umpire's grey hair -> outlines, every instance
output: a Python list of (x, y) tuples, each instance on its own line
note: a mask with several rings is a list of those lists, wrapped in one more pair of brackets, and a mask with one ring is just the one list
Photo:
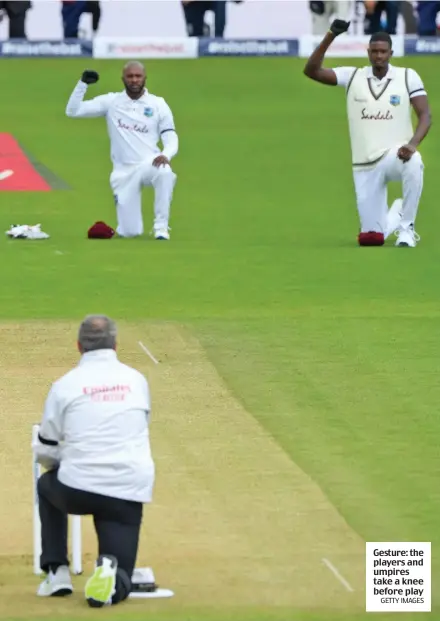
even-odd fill
[(83, 352), (105, 349), (114, 349), (116, 345), (117, 328), (115, 322), (105, 315), (94, 314), (86, 316), (79, 327), (78, 341)]

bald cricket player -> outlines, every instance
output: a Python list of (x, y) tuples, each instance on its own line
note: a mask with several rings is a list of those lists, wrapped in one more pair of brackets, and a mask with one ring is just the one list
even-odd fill
[[(169, 240), (169, 220), (173, 192), (177, 178), (170, 165), (171, 159), (178, 153), (178, 138), (171, 109), (163, 98), (152, 94), (145, 88), (146, 76), (144, 65), (133, 60), (125, 65), (122, 76), (124, 90), (120, 92), (112, 92), (84, 101), (84, 97), (90, 85), (98, 82), (99, 76), (96, 71), (86, 70), (70, 96), (66, 109), (66, 116), (74, 118), (106, 117), (110, 141), (113, 170), (109, 177), (117, 212), (117, 234), (122, 237), (133, 237), (141, 235), (144, 230), (142, 212), (141, 192), (143, 186), (152, 186), (154, 190), (154, 220), (153, 231), (156, 240)], [(162, 150), (158, 146), (159, 140), (162, 144)]]
[[(381, 246), (389, 235), (396, 233), (397, 237), (395, 245), (399, 247), (415, 247), (420, 238), (415, 231), (415, 222), (423, 187), (424, 166), (418, 147), (429, 132), (431, 121), (430, 107), (424, 85), (419, 75), (412, 69), (393, 66), (389, 62), (393, 54), (391, 37), (386, 33), (375, 33), (370, 39), (368, 50), (370, 66), (359, 68), (353, 67), (323, 68), (322, 64), (327, 51), (336, 37), (348, 30), (349, 22), (335, 19), (330, 29), (308, 60), (304, 70), (306, 76), (325, 85), (345, 87), (351, 145), (353, 174), (360, 224), (358, 241), (361, 246)], [(401, 181), (404, 199), (398, 199), (388, 209), (387, 188), (389, 181)], [(418, 120), (414, 131), (411, 116), (413, 109)]]

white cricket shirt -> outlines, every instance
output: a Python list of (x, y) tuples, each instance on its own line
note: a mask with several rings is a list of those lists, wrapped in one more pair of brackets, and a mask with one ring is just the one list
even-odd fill
[(389, 150), (409, 142), (413, 135), (410, 99), (426, 94), (423, 83), (420, 77), (414, 70), (390, 66), (387, 74), (381, 79), (375, 77), (370, 66), (357, 69), (353, 67), (341, 67), (334, 69), (338, 85), (347, 89), (347, 111), (349, 124), (353, 166), (374, 165)]
[(34, 449), (38, 461), (45, 467), (59, 466), (58, 477), (63, 484), (73, 488), (121, 499), (146, 503), (151, 501), (155, 472), (150, 446), (148, 420), (151, 407), (148, 383), (144, 376), (136, 370), (120, 362), (115, 351), (104, 349), (83, 354), (78, 365), (52, 385), (45, 404), (39, 439)]
[[(72, 93), (66, 107), (66, 116), (77, 118), (105, 117), (111, 145), (111, 159), (115, 168), (147, 162), (152, 162), (155, 157), (162, 153), (170, 160), (175, 156), (178, 150), (178, 142), (173, 115), (170, 108), (163, 98), (154, 95), (145, 90), (144, 94), (137, 100), (131, 99), (125, 91), (101, 95), (87, 101), (83, 101), (88, 85), (79, 81)], [(161, 150), (157, 147), (160, 139), (165, 147)]]

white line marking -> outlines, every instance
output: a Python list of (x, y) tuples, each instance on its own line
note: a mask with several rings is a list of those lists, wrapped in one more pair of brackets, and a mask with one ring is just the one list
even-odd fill
[(156, 365), (160, 363), (159, 362), (152, 354), (144, 344), (140, 341), (138, 343), (141, 348), (150, 358)]
[(12, 170), (6, 170), (6, 169), (0, 172), (0, 181), (4, 180), (13, 175), (14, 171)]
[(340, 573), (337, 569), (328, 559), (322, 557), (322, 561), (341, 583), (345, 588), (346, 590), (350, 592), (354, 592), (353, 588), (348, 582)]

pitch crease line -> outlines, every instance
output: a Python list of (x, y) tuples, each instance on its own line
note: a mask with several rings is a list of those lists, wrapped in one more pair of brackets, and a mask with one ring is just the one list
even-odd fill
[(156, 365), (160, 363), (159, 362), (153, 355), (145, 345), (140, 341), (138, 341), (138, 343), (140, 347), (150, 358)]
[(328, 559), (324, 558), (321, 558), (323, 562), (339, 581), (344, 587), (347, 591), (351, 592), (355, 592), (353, 588), (349, 583), (340, 573), (337, 569)]

